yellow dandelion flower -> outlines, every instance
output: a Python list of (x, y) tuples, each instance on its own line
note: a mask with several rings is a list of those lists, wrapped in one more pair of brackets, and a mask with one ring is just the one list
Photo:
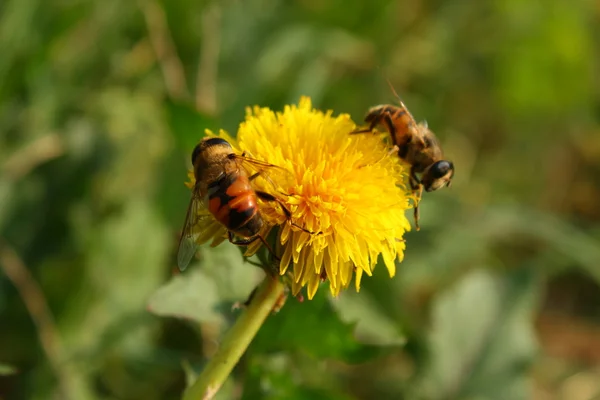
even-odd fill
[[(380, 254), (391, 278), (395, 273), (395, 261), (402, 260), (405, 247), (403, 236), (411, 227), (404, 213), (411, 205), (412, 196), (407, 184), (407, 170), (398, 157), (388, 155), (389, 149), (379, 134), (349, 135), (356, 126), (347, 113), (334, 117), (331, 112), (324, 113), (313, 109), (310, 98), (302, 97), (298, 105), (286, 106), (283, 112), (276, 113), (267, 108), (248, 108), (245, 120), (239, 127), (236, 141), (223, 131), (217, 135), (230, 142), (236, 151), (244, 152), (253, 158), (285, 168), (291, 172), (289, 180), (276, 182), (281, 192), (290, 194), (278, 197), (291, 212), (291, 222), (317, 234), (307, 233), (289, 223), (282, 208), (271, 202), (260, 203), (260, 211), (267, 225), (265, 234), (274, 227), (278, 227), (277, 245), (280, 258), (280, 273), (291, 276), (293, 294), (297, 295), (305, 285), (309, 299), (313, 298), (322, 281), (328, 280), (331, 293), (335, 296), (350, 285), (353, 275), (358, 292), (363, 274), (371, 275)], [(262, 242), (257, 241), (247, 249), (246, 255), (254, 254)]]

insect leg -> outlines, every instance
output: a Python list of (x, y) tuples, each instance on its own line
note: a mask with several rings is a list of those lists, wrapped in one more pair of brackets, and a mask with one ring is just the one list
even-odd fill
[(271, 311), (274, 314), (279, 312), (286, 302), (288, 297), (288, 292), (289, 290), (286, 285), (286, 290), (279, 296), (273, 307)]
[(374, 129), (369, 126), (368, 128), (362, 128), (358, 130), (351, 131), (350, 134), (354, 134), (371, 133), (372, 131)]
[(283, 211), (286, 216), (286, 218), (292, 226), (294, 226), (310, 234), (320, 234), (323, 232), (313, 232), (306, 229), (291, 221), (292, 215), (290, 210), (278, 199), (274, 196), (268, 193), (260, 191), (255, 191), (257, 196), (264, 201), (273, 202), (277, 202)]
[(251, 292), (248, 297), (244, 302), (240, 302), (240, 301), (234, 303), (231, 308), (231, 312), (238, 309), (247, 308), (254, 297), (257, 291), (258, 287), (255, 287)]
[(377, 118), (369, 122), (371, 123), (369, 125), (369, 126), (364, 128), (358, 129), (350, 132), (350, 134), (351, 134), (372, 133), (375, 127), (378, 123), (378, 119)]
[[(249, 182), (251, 182), (258, 177), (262, 175), (264, 179), (268, 181), (274, 188), (278, 187), (276, 185), (268, 175), (263, 175), (264, 170), (260, 170), (252, 175), (248, 178)], [(276, 190), (283, 195), (289, 196), (289, 194), (281, 192), (282, 191)]]
[(382, 116), (382, 121), (389, 133), (391, 137), (393, 143), (396, 147), (398, 144), (397, 142), (396, 131), (391, 113), (389, 111), (385, 111)]
[(387, 156), (390, 156), (395, 153), (398, 153), (400, 149), (398, 146), (399, 145), (395, 145), (388, 151)]
[(228, 231), (228, 240), (233, 244), (239, 246), (245, 246), (249, 245), (255, 241), (259, 239), (260, 236), (258, 235), (247, 238), (234, 240), (234, 236), (232, 231)]
[(418, 199), (419, 199), (414, 208), (414, 211), (415, 227), (418, 232), (420, 229), (419, 221), (420, 217), (419, 209), (419, 205), (421, 198), (423, 190), (423, 186), (419, 184), (418, 195)]
[(411, 168), (409, 176), (409, 183), (413, 191), (416, 191), (421, 184), (420, 180), (419, 179), (416, 175), (416, 169), (414, 165)]
[(247, 238), (241, 239), (235, 239), (234, 241), (234, 236), (232, 232), (228, 230), (228, 238), (229, 242), (235, 245), (240, 246), (245, 246), (249, 245), (255, 241), (260, 240), (265, 246), (271, 254), (277, 261), (281, 260), (276, 254), (272, 248), (261, 235), (258, 235)]
[(420, 216), (419, 209), (419, 204), (421, 200), (423, 190), (423, 186), (418, 178), (417, 178), (414, 165), (413, 167), (412, 165), (409, 177), (409, 182), (414, 194), (417, 193), (417, 198), (415, 201), (414, 212), (415, 228), (418, 232), (420, 229), (419, 220)]

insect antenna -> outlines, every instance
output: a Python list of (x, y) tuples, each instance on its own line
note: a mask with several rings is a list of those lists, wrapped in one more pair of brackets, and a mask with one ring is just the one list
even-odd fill
[(377, 67), (381, 74), (384, 79), (385, 79), (393, 94), (397, 99), (400, 103), (403, 103), (401, 98), (396, 91), (388, 77), (384, 72), (381, 66), (377, 66)]

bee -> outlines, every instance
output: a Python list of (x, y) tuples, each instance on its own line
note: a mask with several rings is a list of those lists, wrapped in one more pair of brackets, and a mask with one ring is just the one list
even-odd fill
[[(197, 250), (197, 238), (210, 236), (212, 222), (217, 221), (227, 230), (228, 240), (235, 245), (246, 246), (260, 239), (270, 252), (278, 259), (272, 249), (260, 233), (264, 225), (264, 220), (259, 210), (258, 199), (267, 202), (278, 202), (291, 224), (291, 213), (279, 199), (272, 194), (254, 188), (252, 184), (260, 176), (273, 183), (269, 175), (275, 173), (282, 177), (290, 172), (277, 166), (248, 157), (244, 154), (239, 155), (234, 152), (230, 144), (222, 138), (206, 137), (193, 150), (191, 158), (196, 183), (192, 190), (192, 196), (187, 210), (182, 234), (179, 241), (177, 258), (179, 269), (184, 270)], [(250, 168), (258, 171), (250, 176), (249, 172)], [(313, 233), (293, 223), (297, 227), (310, 233)]]
[(419, 221), (419, 203), (422, 195), (423, 189), (427, 192), (435, 191), (445, 186), (450, 186), (454, 173), (454, 166), (452, 162), (444, 159), (443, 152), (435, 134), (429, 129), (426, 122), (417, 123), (413, 117), (390, 84), (394, 95), (398, 98), (400, 105), (379, 105), (369, 108), (364, 122), (369, 123), (368, 127), (350, 132), (354, 134), (372, 132), (376, 126), (381, 125), (385, 127), (389, 133), (394, 146), (390, 153), (396, 152), (401, 159), (410, 165), (409, 182), (412, 190), (417, 196), (417, 201), (414, 210), (414, 215), (416, 230), (420, 230)]

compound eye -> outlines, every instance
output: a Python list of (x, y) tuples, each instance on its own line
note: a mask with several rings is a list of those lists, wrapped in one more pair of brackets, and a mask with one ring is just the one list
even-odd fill
[(436, 162), (431, 168), (431, 172), (432, 176), (436, 179), (442, 178), (444, 176), (450, 171), (454, 169), (453, 164), (448, 161), (443, 160)]
[(201, 144), (197, 144), (199, 145), (196, 145), (192, 153), (191, 158), (192, 165), (195, 165), (195, 161), (199, 154), (200, 154), (201, 148)]

